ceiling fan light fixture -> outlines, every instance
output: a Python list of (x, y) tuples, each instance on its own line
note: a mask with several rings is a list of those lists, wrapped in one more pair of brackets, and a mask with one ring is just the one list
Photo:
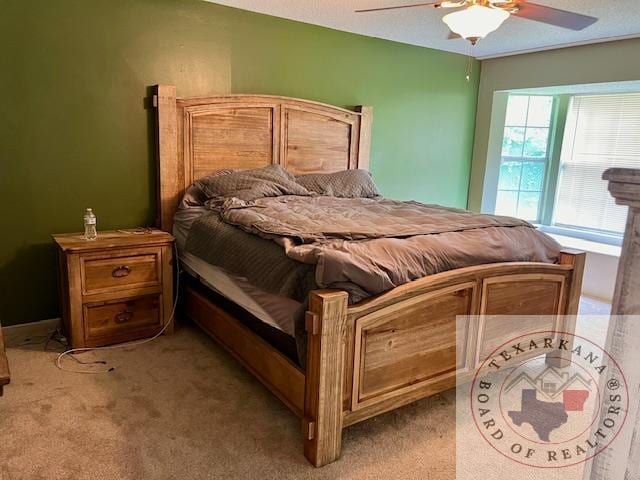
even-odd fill
[(443, 21), (449, 28), (453, 32), (470, 41), (474, 44), (479, 39), (483, 38), (500, 27), (500, 26), (510, 15), (507, 11), (497, 8), (492, 8), (479, 5), (473, 5), (465, 9), (443, 16)]

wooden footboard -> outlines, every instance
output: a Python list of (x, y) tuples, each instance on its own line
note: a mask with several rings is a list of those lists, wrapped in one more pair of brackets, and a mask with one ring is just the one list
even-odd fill
[[(490, 264), (460, 269), (426, 277), (350, 307), (345, 292), (331, 291), (312, 292), (307, 317), (308, 349), (303, 426), (305, 438), (305, 456), (317, 467), (334, 461), (340, 454), (342, 428), (400, 406), (454, 387), (456, 382), (470, 379), (484, 359), (499, 345), (519, 335), (537, 331), (574, 332), (586, 254), (573, 251), (563, 251), (559, 264), (523, 263)], [(527, 319), (515, 324), (504, 315), (528, 315)], [(562, 365), (563, 359), (547, 360)]]
[[(498, 346), (519, 335), (539, 331), (574, 332), (585, 258), (582, 252), (564, 251), (558, 264), (524, 263), (503, 263), (464, 268), (429, 276), (349, 307), (346, 292), (337, 289), (311, 292), (306, 318), (307, 342), (307, 370), (303, 371), (232, 316), (189, 287), (185, 289), (184, 312), (227, 349), (297, 415), (302, 417), (305, 455), (314, 466), (321, 466), (336, 460), (340, 454), (343, 428), (381, 413), (446, 390), (471, 378), (482, 361)], [(548, 363), (563, 365), (565, 358), (547, 358)], [(524, 315), (517, 322), (504, 316)], [(535, 351), (520, 357), (524, 361), (535, 355)]]

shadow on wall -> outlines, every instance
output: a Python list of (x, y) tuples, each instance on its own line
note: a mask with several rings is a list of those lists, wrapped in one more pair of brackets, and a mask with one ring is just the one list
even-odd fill
[[(0, 324), (6, 326), (54, 317), (58, 311), (57, 288), (56, 274), (57, 270), (54, 244), (52, 242), (34, 244), (22, 247), (16, 251), (9, 261), (0, 266)], [(32, 272), (27, 277), (24, 272)], [(16, 309), (16, 305), (21, 306)]]

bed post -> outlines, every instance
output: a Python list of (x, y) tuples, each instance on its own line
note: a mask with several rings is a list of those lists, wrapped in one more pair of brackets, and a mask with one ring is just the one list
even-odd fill
[(314, 466), (319, 467), (332, 462), (339, 458), (341, 450), (343, 403), (343, 379), (345, 367), (345, 341), (347, 317), (347, 293), (343, 291), (319, 291), (310, 292), (309, 309), (306, 315), (307, 343), (307, 360), (305, 390), (304, 415), (302, 420), (304, 439), (304, 454)]
[(158, 174), (158, 214), (155, 225), (168, 233), (172, 231), (173, 218), (177, 209), (181, 194), (184, 190), (184, 175), (183, 170), (179, 165), (177, 134), (178, 129), (177, 120), (176, 87), (167, 85), (155, 85), (154, 90), (153, 102), (156, 109), (156, 119), (158, 136), (157, 140)]
[[(567, 297), (566, 306), (564, 310), (564, 321), (562, 331), (571, 333), (575, 332), (581, 292), (583, 275), (585, 265), (586, 253), (575, 250), (567, 249), (563, 249), (560, 254), (559, 264), (564, 265), (570, 265), (573, 267), (569, 281), (569, 289), (567, 293)], [(562, 368), (568, 366), (572, 356), (571, 351), (573, 342), (570, 340), (568, 349), (559, 358), (556, 352), (554, 357), (547, 356), (546, 361), (547, 365), (557, 368)]]
[(357, 163), (357, 168), (368, 170), (369, 168), (371, 143), (371, 138), (373, 118), (373, 107), (369, 106), (358, 106), (354, 109), (361, 114), (360, 119), (359, 139)]

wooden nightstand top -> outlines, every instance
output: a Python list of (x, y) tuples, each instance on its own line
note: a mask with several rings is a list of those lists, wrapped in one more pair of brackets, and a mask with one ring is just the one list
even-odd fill
[(98, 231), (97, 239), (89, 241), (85, 239), (83, 233), (78, 233), (58, 234), (52, 235), (53, 239), (62, 251), (69, 252), (79, 252), (122, 248), (140, 246), (160, 245), (173, 242), (174, 237), (168, 233), (157, 229), (124, 229), (115, 231)]

